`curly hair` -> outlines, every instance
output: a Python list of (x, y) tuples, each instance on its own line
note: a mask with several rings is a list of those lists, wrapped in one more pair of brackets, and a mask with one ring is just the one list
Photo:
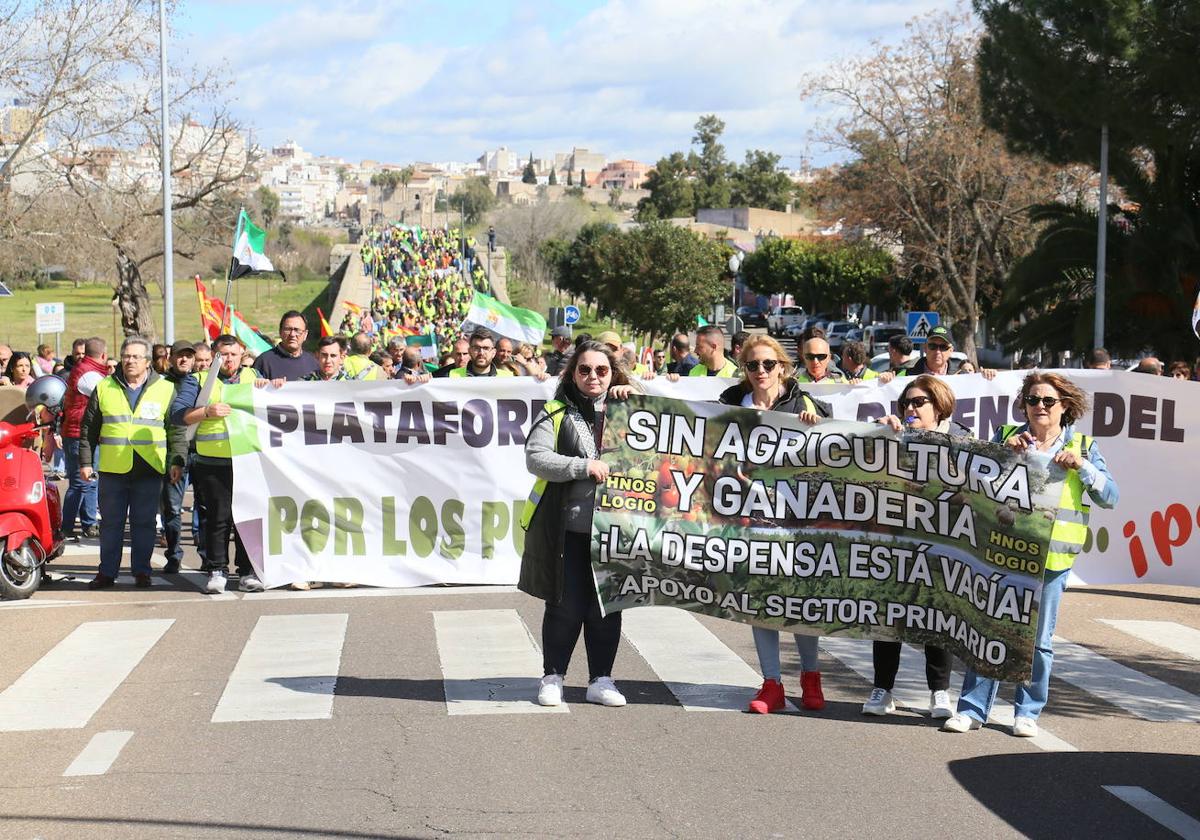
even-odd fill
[(1036, 385), (1043, 384), (1051, 387), (1057, 392), (1063, 408), (1063, 413), (1061, 422), (1063, 426), (1073, 424), (1087, 412), (1088, 408), (1087, 396), (1082, 390), (1068, 379), (1060, 374), (1044, 371), (1034, 371), (1024, 378), (1018, 397), (1018, 403), (1023, 414), (1025, 413), (1025, 399)]

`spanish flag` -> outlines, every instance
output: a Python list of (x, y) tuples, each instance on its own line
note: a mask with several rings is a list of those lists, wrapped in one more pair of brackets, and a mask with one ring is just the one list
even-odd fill
[(333, 331), (328, 322), (321, 309), (318, 307), (316, 311), (319, 317), (321, 333), (321, 338), (333, 335)]

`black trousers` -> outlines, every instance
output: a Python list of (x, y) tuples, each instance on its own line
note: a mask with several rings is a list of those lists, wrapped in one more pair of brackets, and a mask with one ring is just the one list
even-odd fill
[(590, 563), (590, 535), (566, 532), (564, 549), (564, 592), (560, 604), (546, 604), (542, 630), (542, 642), (544, 657), (544, 674), (566, 675), (570, 659), (582, 628), (589, 667), (589, 681), (611, 674), (621, 634), (621, 612), (616, 612), (606, 617), (602, 616)]
[(205, 550), (201, 571), (228, 571), (228, 547), (231, 536), (235, 543), (235, 564), (238, 575), (243, 576), (254, 574), (247, 552), (234, 526), (232, 510), (233, 486), (233, 474), (232, 465), (216, 465), (197, 461), (191, 466), (193, 485), (204, 501), (204, 529), (202, 534)]
[[(901, 653), (901, 642), (874, 641), (873, 646), (874, 676), (874, 687), (892, 691), (898, 670)], [(926, 665), (926, 676), (928, 688), (932, 691), (948, 689), (952, 665), (952, 655), (945, 649), (928, 644), (924, 646)]]

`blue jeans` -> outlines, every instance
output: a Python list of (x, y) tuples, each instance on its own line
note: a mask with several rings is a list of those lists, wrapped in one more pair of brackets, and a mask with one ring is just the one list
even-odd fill
[(162, 476), (132, 477), (128, 474), (100, 473), (99, 484), (99, 505), (102, 518), (100, 532), (100, 573), (115, 580), (120, 569), (126, 522), (128, 518), (131, 547), (131, 567), (135, 575), (152, 573), (151, 556), (155, 545), (156, 529), (155, 517), (161, 492)]
[[(781, 681), (780, 638), (779, 631), (752, 625), (753, 636), (763, 678), (777, 681)], [(819, 637), (814, 635), (793, 634), (798, 652), (800, 656), (802, 672), (819, 671), (818, 660)]]
[(182, 507), (188, 480), (188, 473), (185, 469), (179, 482), (173, 483), (165, 476), (163, 481), (160, 502), (160, 508), (166, 545), (165, 556), (168, 562), (178, 563), (182, 560), (183, 552), (180, 542), (182, 527)]
[(69, 483), (63, 502), (62, 517), (62, 530), (65, 535), (74, 532), (75, 522), (77, 516), (81, 527), (86, 529), (95, 525), (97, 521), (97, 481), (83, 481), (79, 476), (79, 452), (80, 440), (77, 438), (63, 437), (63, 447), (66, 466), (65, 470)]
[[(1059, 608), (1070, 570), (1046, 571), (1042, 591), (1032, 664), (1032, 672), (1030, 684), (1016, 684), (1014, 701), (1015, 717), (1037, 720), (1046, 703), (1053, 657), (1053, 638)], [(968, 669), (965, 675), (956, 711), (986, 723), (998, 692), (1000, 680), (979, 676), (975, 671)]]

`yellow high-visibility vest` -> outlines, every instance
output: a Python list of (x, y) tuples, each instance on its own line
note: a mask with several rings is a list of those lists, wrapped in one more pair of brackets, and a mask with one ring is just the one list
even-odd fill
[[(195, 436), (196, 454), (208, 457), (232, 458), (229, 432), (224, 418), (206, 418), (199, 425)], [(241, 368), (237, 380), (237, 384), (253, 384), (258, 376), (251, 368)], [(209, 398), (208, 405), (222, 402), (223, 383), (218, 376)], [(202, 391), (207, 377), (212, 369), (196, 374)]]
[(161, 474), (165, 472), (167, 447), (166, 424), (175, 391), (172, 383), (162, 378), (146, 385), (135, 408), (129, 405), (125, 387), (110, 375), (102, 380), (96, 387), (97, 405), (102, 417), (99, 440), (99, 461), (97, 467), (100, 472), (126, 474), (132, 469), (134, 452)]

